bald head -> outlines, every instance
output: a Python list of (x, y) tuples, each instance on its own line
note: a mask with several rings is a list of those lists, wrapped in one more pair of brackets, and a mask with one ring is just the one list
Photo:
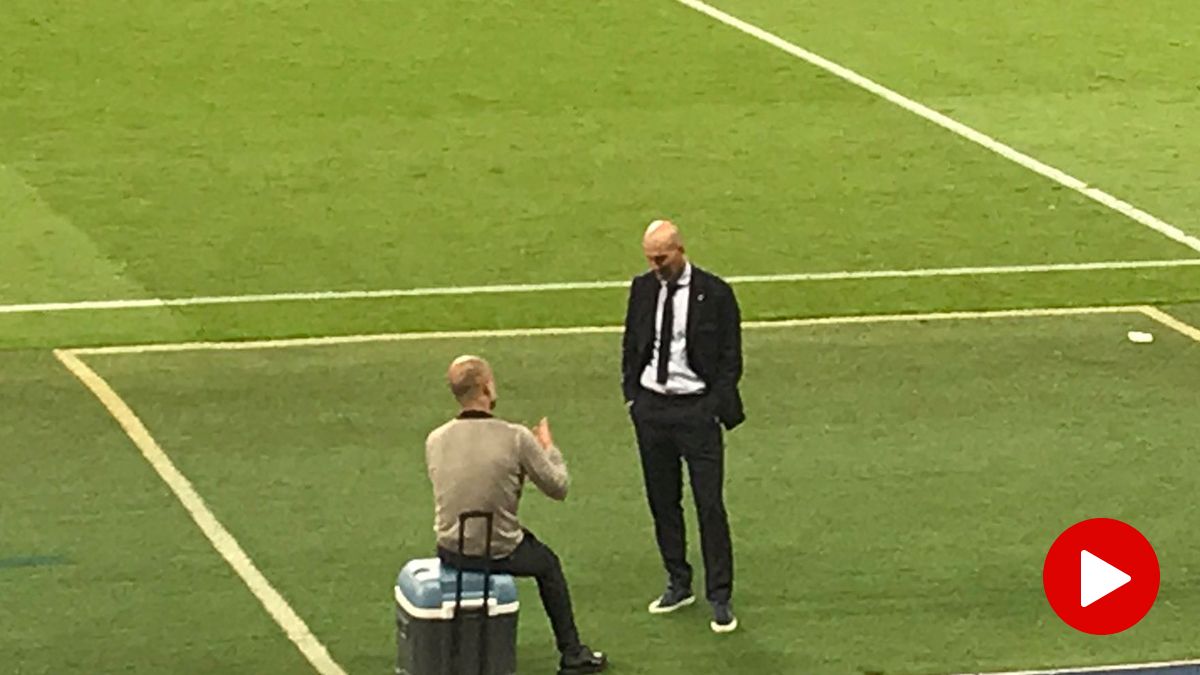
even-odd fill
[(681, 247), (682, 245), (679, 229), (675, 224), (668, 220), (655, 220), (647, 227), (643, 239), (643, 246), (666, 246)]
[(669, 220), (654, 220), (647, 228), (643, 237), (643, 251), (651, 269), (661, 280), (673, 280), (681, 274), (687, 262), (679, 228)]
[(470, 355), (463, 355), (455, 359), (451, 364), (448, 371), (448, 380), (451, 391), (459, 403), (464, 406), (482, 402), (491, 404), (495, 397), (495, 391), (493, 372), (487, 361), (479, 357)]

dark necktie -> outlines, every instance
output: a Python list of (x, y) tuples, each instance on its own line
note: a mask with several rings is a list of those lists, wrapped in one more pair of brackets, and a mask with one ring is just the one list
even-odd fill
[(665, 385), (668, 379), (668, 370), (670, 359), (670, 346), (673, 333), (674, 319), (673, 296), (679, 287), (677, 283), (673, 281), (668, 283), (666, 297), (662, 313), (662, 321), (660, 328), (659, 352), (657, 366), (657, 382), (661, 385)]

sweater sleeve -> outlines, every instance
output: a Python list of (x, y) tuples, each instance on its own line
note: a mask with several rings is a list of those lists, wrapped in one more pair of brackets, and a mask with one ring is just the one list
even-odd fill
[(544, 449), (530, 430), (524, 427), (517, 427), (520, 464), (522, 469), (540, 491), (556, 501), (565, 499), (569, 483), (569, 476), (563, 455), (557, 447)]

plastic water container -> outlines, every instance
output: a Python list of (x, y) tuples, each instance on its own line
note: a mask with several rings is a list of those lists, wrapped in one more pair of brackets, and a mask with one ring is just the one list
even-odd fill
[(491, 573), (486, 613), (483, 604), (484, 573), (463, 571), (462, 612), (455, 618), (457, 570), (442, 564), (438, 558), (410, 560), (399, 573), (395, 587), (397, 635), (396, 675), (516, 675), (516, 643), (519, 607), (516, 583), (510, 575)]

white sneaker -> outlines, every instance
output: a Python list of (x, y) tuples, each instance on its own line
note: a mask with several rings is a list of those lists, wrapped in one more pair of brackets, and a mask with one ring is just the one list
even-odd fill
[(727, 633), (735, 631), (738, 626), (738, 622), (732, 611), (731, 606), (727, 603), (713, 605), (714, 618), (710, 625), (711, 630), (716, 633)]
[(653, 601), (649, 606), (648, 611), (653, 614), (663, 614), (670, 613), (687, 606), (694, 604), (696, 598), (692, 592), (684, 590), (668, 589), (663, 595)]

